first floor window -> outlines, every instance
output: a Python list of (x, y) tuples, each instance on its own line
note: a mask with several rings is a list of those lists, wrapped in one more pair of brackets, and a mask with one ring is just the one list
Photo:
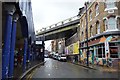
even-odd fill
[(93, 30), (91, 25), (90, 28), (90, 37), (94, 36), (92, 34)]
[(116, 22), (115, 17), (110, 17), (108, 20), (108, 30), (115, 30), (116, 28)]
[(104, 22), (104, 26), (106, 31), (108, 29), (107, 20), (105, 18)]
[(82, 41), (84, 40), (84, 35), (83, 31), (81, 35)]
[(90, 9), (89, 15), (89, 19), (92, 20), (92, 11)]
[(98, 21), (96, 24), (97, 29), (96, 27), (97, 31), (97, 34), (100, 34), (100, 25)]

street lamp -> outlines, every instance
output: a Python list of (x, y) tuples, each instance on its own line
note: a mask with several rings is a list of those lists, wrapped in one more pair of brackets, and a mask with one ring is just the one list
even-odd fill
[(89, 66), (89, 53), (88, 40), (88, 23), (87, 12), (87, 8), (88, 2), (85, 2), (86, 12), (86, 36), (87, 48), (87, 66)]

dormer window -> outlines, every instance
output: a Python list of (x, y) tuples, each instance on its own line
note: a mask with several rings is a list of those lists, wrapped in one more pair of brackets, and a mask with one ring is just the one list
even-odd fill
[(106, 11), (117, 9), (116, 4), (115, 6), (115, 1), (117, 0), (106, 0), (105, 4), (106, 6), (105, 12)]
[(106, 0), (106, 8), (114, 8), (115, 6), (115, 2), (114, 4), (115, 0)]

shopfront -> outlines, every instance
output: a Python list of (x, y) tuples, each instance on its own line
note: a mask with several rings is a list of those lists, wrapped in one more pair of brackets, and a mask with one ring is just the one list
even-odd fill
[[(119, 58), (118, 53), (119, 53), (118, 50), (118, 44), (119, 40), (118, 42), (119, 37), (117, 36), (105, 36), (107, 37), (104, 36), (97, 39), (93, 40), (92, 40), (88, 42), (89, 46), (89, 63), (93, 64), (104, 65), (106, 64), (106, 60), (109, 58), (112, 59), (113, 64), (113, 66), (115, 62), (116, 64), (116, 60), (117, 62)], [(86, 59), (86, 55), (85, 57), (86, 53), (86, 46), (85, 48), (86, 44), (87, 43), (82, 43), (81, 46), (84, 46), (80, 48), (81, 52), (82, 52), (81, 56), (81, 60), (82, 60)]]

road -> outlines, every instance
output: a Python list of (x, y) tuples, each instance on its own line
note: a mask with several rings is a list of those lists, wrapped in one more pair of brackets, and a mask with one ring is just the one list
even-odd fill
[(42, 66), (38, 68), (30, 75), (32, 79), (33, 78), (118, 78), (118, 74), (117, 72), (111, 73), (107, 72), (103, 72), (98, 70), (89, 69), (81, 66), (66, 62), (62, 62), (48, 58), (44, 60), (46, 60), (46, 63)]

